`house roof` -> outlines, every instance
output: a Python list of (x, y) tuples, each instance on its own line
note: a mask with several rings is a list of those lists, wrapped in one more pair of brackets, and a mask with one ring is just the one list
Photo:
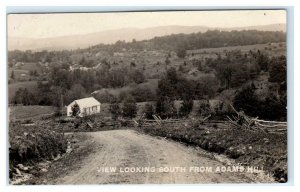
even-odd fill
[(87, 97), (89, 98), (85, 98), (73, 101), (71, 104), (74, 102), (75, 102), (80, 106), (90, 107), (102, 104), (93, 97)]

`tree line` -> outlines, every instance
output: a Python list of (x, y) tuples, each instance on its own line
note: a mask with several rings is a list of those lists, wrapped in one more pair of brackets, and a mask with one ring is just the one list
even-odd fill
[[(205, 48), (211, 48), (242, 45), (265, 44), (271, 42), (286, 42), (286, 33), (282, 32), (249, 30), (237, 31), (229, 31), (209, 30), (211, 31), (188, 34), (176, 34), (160, 37), (155, 37), (149, 40), (138, 41), (134, 40), (132, 42), (118, 41), (113, 44), (100, 44), (86, 48), (73, 50), (53, 51), (29, 51), (31, 50), (24, 51), (16, 50), (8, 52), (8, 63), (19, 62), (54, 62), (71, 63), (76, 57), (77, 63), (81, 62), (82, 58), (77, 56), (86, 53), (91, 53), (95, 54), (101, 51), (106, 52), (111, 55), (115, 52), (119, 52), (124, 49), (129, 50), (141, 51), (145, 50), (158, 50), (175, 51), (179, 57), (184, 57), (186, 50), (200, 49)], [(91, 64), (95, 60), (91, 59), (87, 64)]]

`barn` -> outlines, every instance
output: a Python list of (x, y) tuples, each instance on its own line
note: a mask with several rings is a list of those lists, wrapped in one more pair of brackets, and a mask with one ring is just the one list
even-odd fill
[(90, 97), (86, 98), (75, 100), (68, 105), (67, 108), (67, 116), (72, 116), (72, 106), (76, 104), (79, 106), (80, 111), (79, 116), (82, 117), (86, 115), (90, 115), (100, 113), (100, 109), (101, 103), (98, 101), (93, 97)]

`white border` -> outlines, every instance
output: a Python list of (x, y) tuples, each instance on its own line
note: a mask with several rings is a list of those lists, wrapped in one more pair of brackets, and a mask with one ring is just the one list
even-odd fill
[[(201, 190), (208, 191), (220, 191), (224, 192), (229, 191), (248, 191), (259, 190), (270, 191), (274, 192), (279, 191), (299, 191), (299, 174), (297, 173), (299, 169), (299, 152), (297, 152), (297, 146), (299, 146), (299, 139), (295, 136), (299, 135), (297, 115), (299, 116), (299, 102), (295, 99), (293, 105), (295, 110), (294, 117), (295, 117), (294, 128), (294, 132), (295, 142), (294, 146), (295, 150), (294, 157), (294, 185), (290, 186), (270, 185), (263, 186), (251, 185), (223, 185), (225, 184), (217, 185), (149, 185), (103, 185), (99, 186), (95, 185), (87, 186), (8, 186), (6, 182), (7, 181), (6, 154), (6, 128), (5, 123), (2, 127), (0, 135), (1, 148), (0, 171), (1, 169), (0, 182), (0, 191), (22, 191), (55, 191), (60, 190), (75, 191), (114, 191), (159, 191), (163, 190), (172, 191), (182, 190), (197, 191)], [(76, 0), (70, 1), (69, 5), (67, 1), (57, 0), (52, 0), (49, 2), (42, 2), (30, 0), (25, 2), (21, 0), (2, 0), (1, 2), (0, 15), (1, 13), (0, 20), (1, 25), (0, 29), (2, 41), (0, 45), (1, 53), (0, 77), (1, 79), (1, 90), (6, 90), (7, 85), (6, 70), (6, 15), (6, 6), (22, 6), (26, 5), (31, 6), (85, 6), (89, 5), (92, 10), (95, 5), (99, 6), (103, 5), (108, 6), (119, 6), (123, 5), (128, 6), (129, 9), (135, 9), (131, 6), (140, 6), (147, 9), (152, 9), (158, 6), (163, 9), (169, 9), (174, 6), (182, 6), (186, 7), (199, 6), (216, 6), (216, 8), (220, 8), (220, 6), (230, 6), (231, 8), (235, 6), (248, 6), (252, 7), (259, 6), (267, 6), (271, 7), (276, 6), (294, 6), (294, 22), (295, 26), (294, 39), (295, 51), (298, 50), (299, 44), (299, 40), (297, 34), (300, 34), (299, 29), (299, 25), (296, 18), (300, 18), (299, 14), (296, 10), (300, 8), (295, 1), (289, 0), (283, 2), (279, 0), (274, 1), (264, 0), (241, 1), (227, 0), (221, 0), (211, 1), (203, 0), (200, 2), (187, 0), (187, 1), (174, 0), (170, 2), (165, 2), (154, 0), (141, 1), (141, 0), (130, 1), (118, 0), (113, 3), (109, 1), (97, 1), (97, 3), (88, 0), (82, 1)], [(2, 121), (0, 122), (6, 122), (6, 92), (2, 91), (0, 102), (2, 108), (0, 117)], [(299, 54), (294, 54), (294, 68), (295, 74), (299, 74), (299, 68), (296, 63), (299, 63)], [(299, 97), (299, 87), (294, 86), (294, 98), (300, 98)], [(294, 82), (295, 86), (299, 80), (299, 76), (295, 75)], [(37, 7), (27, 7), (30, 9), (35, 10), (40, 9)], [(293, 76), (293, 71), (289, 71), (289, 76)], [(70, 7), (77, 10), (83, 7)], [(61, 9), (61, 7), (56, 7), (57, 9)], [(293, 151), (289, 151), (289, 153), (293, 153)], [(146, 5), (151, 6), (147, 8)], [(109, 8), (114, 9), (114, 7)]]

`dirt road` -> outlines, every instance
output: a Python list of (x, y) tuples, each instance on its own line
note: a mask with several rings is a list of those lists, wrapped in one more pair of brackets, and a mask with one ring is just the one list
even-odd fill
[[(222, 167), (225, 165), (210, 157), (206, 152), (171, 141), (146, 135), (130, 130), (115, 130), (113, 131), (93, 132), (85, 134), (90, 135), (92, 140), (94, 140), (96, 152), (89, 155), (84, 161), (80, 169), (72, 171), (58, 181), (59, 184), (110, 184), (127, 183), (136, 184), (147, 183), (151, 184), (192, 183), (238, 183), (261, 182), (269, 182), (272, 180), (265, 175), (260, 174), (233, 172), (216, 172), (217, 167)], [(192, 167), (198, 167), (198, 170)], [(209, 171), (211, 166), (212, 172)], [(205, 172), (203, 168), (207, 169)]]

